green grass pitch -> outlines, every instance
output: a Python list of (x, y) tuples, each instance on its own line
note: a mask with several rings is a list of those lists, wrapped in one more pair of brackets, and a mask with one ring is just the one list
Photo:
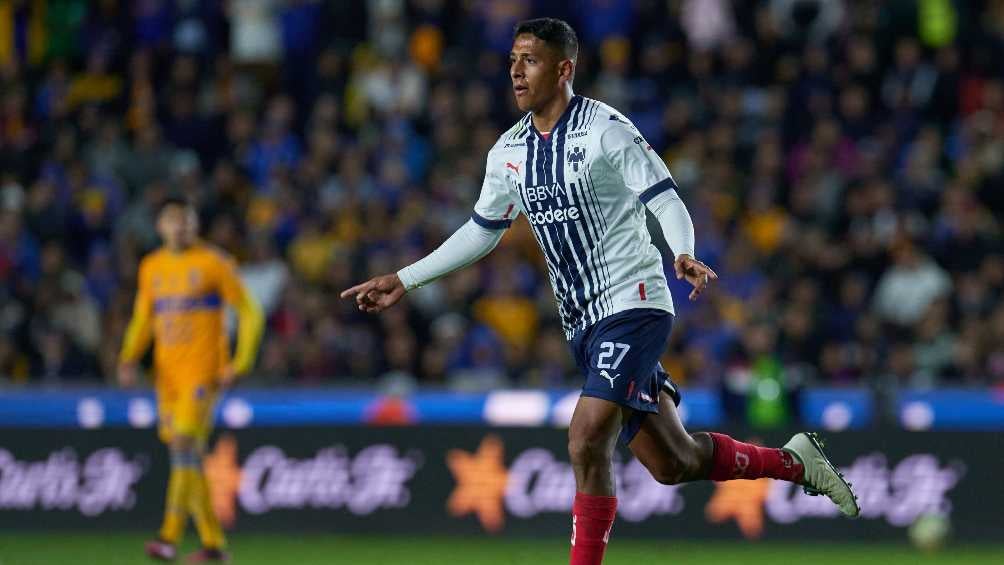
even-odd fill
[[(558, 540), (534, 540), (507, 538), (394, 537), (257, 534), (244, 533), (231, 536), (233, 565), (561, 565), (567, 564), (568, 544)], [(786, 563), (804, 563), (814, 565), (912, 565), (941, 564), (966, 565), (1004, 563), (1004, 546), (965, 547), (956, 545), (934, 554), (924, 554), (906, 545), (826, 544), (805, 544), (675, 541), (660, 542), (612, 539), (604, 565), (730, 565), (776, 565)], [(24, 533), (7, 531), (0, 534), (0, 565), (143, 565), (153, 563), (142, 555), (144, 536), (138, 533)], [(194, 540), (188, 539), (181, 554), (194, 549)]]

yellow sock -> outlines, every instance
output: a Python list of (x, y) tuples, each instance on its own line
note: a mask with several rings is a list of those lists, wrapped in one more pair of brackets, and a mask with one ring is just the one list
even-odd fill
[(172, 465), (167, 491), (164, 517), (159, 536), (163, 541), (174, 544), (178, 544), (183, 536), (188, 512), (187, 502), (191, 472), (188, 468), (177, 465)]
[(189, 509), (197, 528), (203, 547), (217, 549), (223, 549), (226, 542), (224, 534), (218, 518), (213, 508), (207, 480), (201, 468), (194, 467), (188, 470), (189, 475)]

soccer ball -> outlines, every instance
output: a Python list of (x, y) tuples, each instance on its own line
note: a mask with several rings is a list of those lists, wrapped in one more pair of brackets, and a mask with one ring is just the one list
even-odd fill
[(908, 531), (909, 538), (916, 547), (927, 552), (933, 552), (943, 547), (949, 536), (951, 529), (951, 525), (949, 519), (946, 515), (938, 513), (930, 513), (919, 516), (910, 527)]

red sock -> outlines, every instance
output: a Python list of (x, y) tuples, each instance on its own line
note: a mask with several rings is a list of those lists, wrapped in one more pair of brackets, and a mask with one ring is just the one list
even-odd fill
[(615, 516), (617, 501), (615, 496), (599, 496), (589, 495), (577, 492), (575, 498), (573, 506), (573, 524), (569, 565), (601, 565), (603, 557)]
[(709, 478), (715, 481), (723, 481), (737, 479), (755, 479), (765, 477), (800, 483), (803, 476), (803, 467), (791, 453), (777, 448), (766, 448), (737, 441), (725, 434), (710, 433), (715, 447), (713, 466)]

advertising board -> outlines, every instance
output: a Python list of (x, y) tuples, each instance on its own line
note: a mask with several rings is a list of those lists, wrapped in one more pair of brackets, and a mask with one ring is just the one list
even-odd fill
[[(399, 532), (542, 536), (565, 535), (575, 488), (563, 430), (550, 428), (429, 427), (351, 427), (327, 428), (248, 428), (217, 435), (204, 462), (216, 509), (227, 528), (243, 530), (316, 530), (336, 532)], [(668, 486), (656, 483), (641, 464), (625, 451), (618, 454), (615, 470), (619, 491), (617, 535), (660, 538), (839, 539), (903, 538), (904, 530), (923, 514), (946, 515), (957, 538), (990, 540), (999, 537), (1004, 494), (998, 479), (1004, 468), (1004, 440), (995, 433), (893, 432), (847, 432), (829, 434), (830, 452), (859, 494), (863, 515), (857, 520), (843, 519), (825, 497), (807, 497), (797, 486), (768, 479)], [(63, 528), (155, 528), (160, 518), (167, 475), (167, 453), (150, 431), (119, 429), (97, 431), (28, 429), (4, 431), (0, 439), (0, 527), (38, 529)], [(769, 444), (782, 444), (789, 434), (778, 432), (755, 438), (734, 430), (737, 437)]]

